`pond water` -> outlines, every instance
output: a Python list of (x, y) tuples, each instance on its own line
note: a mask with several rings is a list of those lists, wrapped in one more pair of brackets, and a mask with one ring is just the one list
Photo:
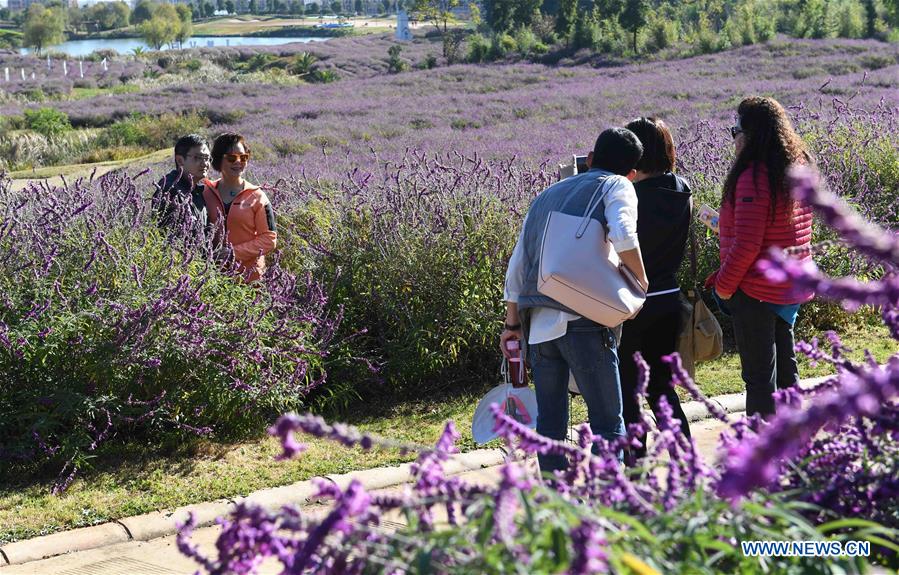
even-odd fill
[[(184, 48), (201, 47), (250, 46), (268, 46), (281, 45), (295, 42), (304, 43), (324, 41), (329, 38), (323, 37), (250, 37), (232, 36), (226, 37), (204, 36), (191, 37), (184, 45)], [(114, 49), (120, 54), (127, 54), (137, 47), (151, 50), (140, 38), (122, 38), (120, 39), (89, 39), (68, 41), (46, 49), (56, 52), (62, 52), (75, 57), (84, 56), (101, 49)], [(19, 51), (24, 55), (32, 51), (24, 48)]]

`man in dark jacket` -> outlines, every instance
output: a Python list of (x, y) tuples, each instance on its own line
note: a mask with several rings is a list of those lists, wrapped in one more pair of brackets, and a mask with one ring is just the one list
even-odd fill
[(197, 228), (204, 229), (208, 221), (206, 204), (203, 195), (203, 181), (207, 175), (211, 158), (210, 150), (204, 138), (196, 134), (191, 134), (180, 137), (174, 148), (175, 168), (160, 180), (154, 193), (152, 205), (157, 216), (160, 227), (169, 231), (185, 231)]

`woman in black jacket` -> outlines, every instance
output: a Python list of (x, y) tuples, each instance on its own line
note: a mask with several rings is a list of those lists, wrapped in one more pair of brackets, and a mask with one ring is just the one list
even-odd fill
[[(671, 370), (660, 358), (674, 352), (680, 325), (680, 289), (675, 278), (684, 256), (691, 216), (691, 193), (687, 182), (673, 174), (675, 151), (670, 132), (663, 121), (653, 118), (638, 118), (625, 127), (637, 135), (644, 148), (643, 156), (636, 167), (637, 173), (634, 184), (638, 198), (638, 216), (637, 233), (649, 284), (646, 303), (637, 317), (624, 323), (618, 354), (625, 425), (639, 421), (640, 407), (635, 397), (638, 373), (633, 354), (639, 351), (649, 366), (648, 400), (654, 413), (658, 413), (659, 397), (666, 397), (676, 419), (680, 419), (682, 433), (690, 437), (688, 423), (671, 383)], [(645, 437), (641, 437), (641, 448), (631, 448), (627, 460), (631, 463), (646, 454)]]

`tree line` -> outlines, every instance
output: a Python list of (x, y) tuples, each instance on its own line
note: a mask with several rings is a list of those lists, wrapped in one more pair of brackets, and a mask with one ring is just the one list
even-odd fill
[[(473, 22), (478, 32), (467, 40), (469, 62), (500, 58), (512, 51), (526, 55), (540, 55), (550, 51), (561, 54), (584, 50), (615, 54), (657, 52), (678, 45), (686, 45), (697, 52), (711, 52), (768, 40), (779, 34), (802, 38), (875, 38), (887, 41), (899, 41), (899, 0), (484, 0), (470, 6)], [(413, 0), (413, 8), (422, 18), (432, 21), (444, 34), (444, 56), (451, 57), (458, 44), (445, 24), (464, 0)]]

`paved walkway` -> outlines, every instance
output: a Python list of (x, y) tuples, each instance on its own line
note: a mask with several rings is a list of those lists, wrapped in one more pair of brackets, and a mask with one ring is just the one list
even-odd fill
[[(174, 534), (147, 541), (130, 541), (27, 563), (0, 567), (0, 575), (168, 575), (194, 573), (199, 566), (193, 561), (181, 555), (176, 546)], [(701, 453), (708, 460), (712, 460), (723, 424), (714, 420), (703, 420), (691, 423), (691, 431)], [(498, 481), (498, 466), (494, 465), (481, 469), (473, 469), (460, 474), (466, 481), (487, 483)], [(205, 551), (212, 550), (220, 529), (214, 526), (195, 530), (192, 541)], [(302, 505), (304, 512), (313, 514), (325, 512), (330, 506), (320, 503)], [(272, 574), (280, 573), (279, 564), (272, 562), (263, 565), (259, 573)], [(387, 527), (400, 525), (400, 516), (391, 516), (383, 523)], [(402, 484), (374, 491), (378, 493), (398, 492), (402, 488)]]

